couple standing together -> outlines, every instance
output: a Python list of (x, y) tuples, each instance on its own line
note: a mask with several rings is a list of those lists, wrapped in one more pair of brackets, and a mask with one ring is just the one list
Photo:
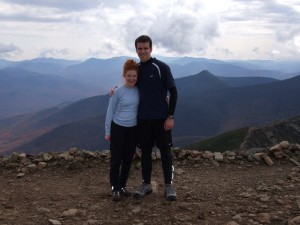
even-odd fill
[[(152, 41), (149, 36), (141, 35), (135, 41), (136, 52), (140, 60), (139, 64), (131, 59), (127, 60), (123, 67), (123, 73), (124, 85), (115, 90), (109, 101), (105, 124), (105, 139), (110, 142), (110, 150), (111, 154), (110, 167), (110, 183), (112, 187), (112, 201), (121, 201), (121, 196), (131, 196), (132, 193), (126, 188), (126, 185), (133, 157), (138, 143), (141, 150), (142, 183), (133, 193), (133, 197), (142, 198), (147, 194), (152, 192), (151, 180), (152, 164), (152, 150), (155, 145), (160, 149), (165, 186), (165, 195), (166, 199), (172, 201), (176, 200), (176, 194), (172, 184), (173, 170), (171, 148), (172, 143), (171, 132), (174, 125), (174, 112), (176, 107), (177, 97), (177, 91), (171, 71), (168, 65), (156, 59), (151, 57), (152, 47)], [(167, 100), (168, 91), (170, 95), (169, 100)]]

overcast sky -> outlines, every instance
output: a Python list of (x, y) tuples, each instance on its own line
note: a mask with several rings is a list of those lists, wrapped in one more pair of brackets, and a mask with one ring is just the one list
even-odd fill
[(300, 60), (300, 0), (294, 0), (164, 0), (56, 0), (0, 0), (0, 59), (15, 60), (30, 59), (40, 57), (48, 57), (85, 60), (92, 57), (99, 58), (107, 58), (119, 56), (135, 56), (134, 40), (138, 35), (147, 34), (153, 38), (153, 55), (172, 56), (185, 56), (221, 59), (246, 59)]

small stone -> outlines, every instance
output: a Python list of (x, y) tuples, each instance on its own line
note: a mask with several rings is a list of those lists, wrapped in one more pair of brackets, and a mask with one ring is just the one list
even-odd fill
[(92, 219), (90, 219), (87, 221), (87, 225), (100, 225), (100, 222), (96, 220)]
[(265, 224), (269, 224), (271, 222), (270, 219), (271, 218), (269, 213), (260, 213), (259, 215), (258, 213), (258, 218), (259, 222)]
[(46, 168), (47, 167), (47, 163), (45, 162), (39, 162), (37, 167), (40, 169)]
[(300, 216), (298, 216), (288, 221), (288, 225), (299, 225), (300, 223)]
[(240, 225), (238, 223), (234, 221), (231, 221), (226, 224), (227, 225)]
[(47, 208), (41, 207), (36, 209), (38, 210), (36, 211), (44, 213), (49, 213), (51, 210)]
[(142, 211), (140, 206), (135, 207), (132, 211), (132, 213), (137, 214), (141, 212)]
[(62, 216), (68, 217), (75, 216), (77, 213), (78, 215), (78, 209), (71, 209), (64, 211), (62, 214)]
[(155, 181), (151, 181), (151, 185), (152, 187), (153, 193), (157, 193), (158, 191), (158, 183)]
[(61, 225), (62, 223), (60, 221), (52, 219), (49, 219), (49, 225)]
[(18, 178), (24, 177), (26, 174), (24, 173), (19, 173), (15, 176)]

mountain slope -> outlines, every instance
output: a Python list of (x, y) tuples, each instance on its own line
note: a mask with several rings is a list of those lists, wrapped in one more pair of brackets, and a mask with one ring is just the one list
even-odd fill
[[(19, 145), (25, 143), (34, 138), (44, 134), (59, 126), (70, 123), (78, 121), (85, 119), (93, 118), (100, 115), (102, 119), (105, 114), (108, 102), (108, 95), (105, 96), (98, 96), (80, 100), (71, 104), (65, 106), (59, 107), (55, 107), (40, 111), (36, 113), (27, 114), (20, 116), (2, 119), (0, 119), (0, 151), (2, 144), (2, 149), (7, 148), (7, 146), (15, 147), (15, 145)], [(71, 138), (73, 141), (75, 140)]]
[(221, 90), (225, 89), (229, 87), (226, 83), (208, 71), (207, 70), (203, 70), (203, 71), (197, 74), (176, 79), (176, 85), (179, 93), (186, 96), (195, 94), (195, 90), (198, 94), (205, 92), (206, 91), (214, 91)]
[(85, 83), (89, 85), (96, 85), (100, 89), (108, 90), (113, 86), (122, 84), (122, 69), (124, 63), (128, 57), (116, 57), (109, 59), (100, 59), (92, 58), (85, 61), (81, 63), (76, 65), (72, 65), (66, 68), (61, 74), (62, 76), (66, 77)]
[(222, 152), (235, 150), (240, 149), (262, 148), (266, 148), (270, 146), (273, 146), (283, 141), (287, 141), (293, 144), (300, 143), (300, 114), (298, 116), (277, 121), (274, 122), (261, 127), (247, 127), (239, 129), (229, 131), (213, 137), (197, 142), (188, 145), (183, 148), (188, 149), (205, 150), (214, 151), (218, 151)]
[(41, 151), (47, 152), (52, 151), (61, 151), (61, 149), (68, 149), (74, 147), (84, 149), (93, 150), (91, 151), (109, 149), (109, 145), (104, 139), (104, 130), (101, 126), (104, 120), (104, 115), (101, 116), (91, 117), (70, 123), (64, 124), (54, 129), (49, 132), (38, 137), (32, 141), (28, 143), (14, 149), (14, 151), (23, 151), (28, 152), (29, 148), (31, 153), (37, 153)]
[(95, 95), (95, 93), (99, 93), (98, 89), (80, 83), (76, 81), (67, 79), (60, 76), (47, 74), (41, 74), (17, 68), (7, 68), (0, 71), (0, 117), (23, 113), (36, 111), (65, 102), (78, 100), (84, 98)]
[(277, 121), (266, 126), (258, 128), (252, 127), (248, 132), (245, 138), (243, 143), (241, 144), (241, 148), (246, 148), (246, 149), (263, 147), (267, 147), (279, 143), (283, 141), (287, 141), (291, 143), (300, 143), (300, 114), (298, 116), (291, 118), (283, 120)]
[(266, 77), (245, 77), (242, 79), (241, 79), (238, 77), (217, 77), (227, 85), (231, 87), (239, 87), (256, 85), (265, 84), (275, 82), (279, 80), (277, 79)]
[(206, 151), (211, 151), (216, 152), (214, 151), (222, 152), (235, 150), (240, 148), (240, 146), (244, 141), (246, 136), (249, 129), (249, 128), (245, 127), (247, 128), (242, 128), (226, 132), (216, 136), (207, 139), (201, 140), (203, 141), (193, 143), (186, 146), (183, 148), (188, 149)]

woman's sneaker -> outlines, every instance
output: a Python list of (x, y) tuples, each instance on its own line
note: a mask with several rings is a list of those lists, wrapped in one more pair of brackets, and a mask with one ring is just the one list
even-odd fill
[(128, 197), (132, 195), (133, 194), (129, 191), (128, 191), (126, 187), (122, 187), (120, 190), (120, 194), (126, 197)]
[(147, 194), (153, 193), (152, 192), (152, 188), (151, 184), (142, 183), (142, 185), (133, 193), (133, 197), (138, 198), (142, 198)]
[(167, 200), (171, 201), (175, 201), (176, 199), (176, 192), (175, 192), (172, 184), (167, 184), (165, 187), (165, 196)]
[(117, 202), (121, 200), (120, 192), (118, 191), (112, 191), (112, 201), (113, 201)]

